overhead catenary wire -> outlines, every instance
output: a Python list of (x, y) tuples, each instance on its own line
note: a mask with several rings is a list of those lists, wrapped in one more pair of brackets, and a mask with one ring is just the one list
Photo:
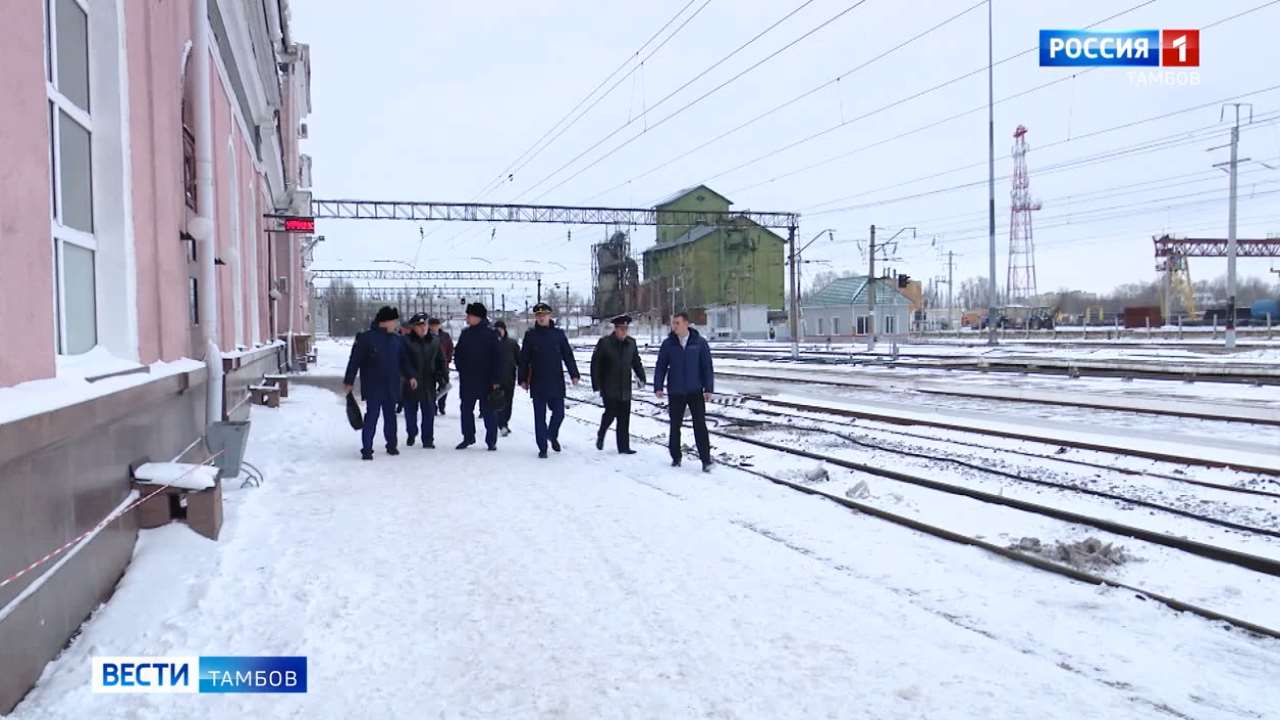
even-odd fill
[[(791, 142), (706, 178), (707, 182), (715, 180), (811, 142), (857, 122), (936, 92), (968, 78), (987, 72), (989, 65), (983, 64), (982, 66), (891, 102)], [(1106, 22), (1151, 4), (1157, 0), (1146, 1), (1084, 27), (1092, 27)], [(999, 66), (1036, 51), (1040, 48), (1036, 45), (992, 63), (992, 67)]]
[[(816, 0), (806, 0), (770, 25), (698, 73), (649, 107), (649, 113), (661, 106), (676, 95), (732, 58), (781, 25), (814, 2)], [(632, 119), (616, 128), (576, 155), (558, 168), (531, 185), (515, 197), (517, 200), (560, 173), (631, 125), (636, 120)], [(859, 0), (855, 7), (867, 0)]]
[[(871, 189), (817, 203), (801, 210), (810, 215), (820, 215), (880, 205), (942, 192), (970, 187), (987, 181), (982, 180), (900, 197), (867, 202), (862, 204), (828, 209), (820, 209), (827, 205), (867, 196), (887, 189), (891, 189), (952, 172), (976, 167), (985, 163), (976, 163), (894, 184)], [(1038, 146), (1038, 151), (1117, 131), (1220, 105), (1221, 103), (1274, 91), (1280, 88), (1280, 83), (1263, 88), (1212, 101), (1127, 122)], [(1046, 172), (1054, 168), (1038, 168), (1037, 174)], [(1153, 141), (1146, 141), (1139, 146), (1151, 145)], [(1187, 131), (1183, 131), (1180, 135), (1185, 135)]]
[(749, 127), (757, 122), (847, 78), (851, 75), (881, 60), (959, 19), (968, 13), (986, 4), (987, 0), (980, 1), (861, 63), (838, 74), (834, 77), (795, 96), (710, 139), (690, 148), (643, 172), (596, 194), (586, 201), (589, 202), (663, 169), (676, 162), (685, 159), (690, 155)]
[[(606, 98), (641, 66), (654, 56), (709, 5), (712, 0), (705, 0), (693, 13), (689, 15), (651, 51), (605, 91), (597, 96), (601, 88), (628, 66), (651, 44), (692, 6), (698, 0), (689, 0), (635, 51), (567, 112), (491, 181), (471, 198), (470, 202), (475, 202), (497, 189), (506, 181), (549, 147), (574, 125)], [(451, 249), (458, 238), (475, 229), (467, 227), (447, 240)], [(577, 111), (594, 97), (594, 101), (587, 108)], [(428, 236), (438, 230), (438, 225)], [(570, 117), (574, 118), (569, 123), (565, 123)], [(419, 242), (419, 253), (423, 242)]]

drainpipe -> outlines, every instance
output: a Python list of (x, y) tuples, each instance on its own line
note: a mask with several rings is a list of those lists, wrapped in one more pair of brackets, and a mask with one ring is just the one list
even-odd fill
[(213, 167), (213, 153), (208, 0), (192, 0), (193, 37), (192, 54), (194, 81), (194, 125), (197, 183), (200, 211), (190, 230), (200, 245), (200, 276), (199, 311), (206, 343), (207, 391), (207, 425), (222, 421), (223, 406), (222, 397), (223, 376), (221, 352), (218, 346), (219, 308), (215, 262), (216, 251), (215, 194)]

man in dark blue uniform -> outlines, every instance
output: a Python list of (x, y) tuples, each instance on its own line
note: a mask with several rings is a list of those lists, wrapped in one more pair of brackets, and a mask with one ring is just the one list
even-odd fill
[[(561, 452), (558, 433), (564, 418), (564, 401), (566, 391), (563, 368), (567, 368), (573, 383), (578, 384), (580, 377), (574, 356), (565, 334), (551, 319), (552, 309), (546, 302), (534, 305), (535, 325), (525, 332), (520, 352), (519, 377), (521, 386), (531, 394), (535, 416), (535, 436), (540, 458), (546, 458), (548, 442), (554, 451)], [(551, 411), (551, 419), (548, 425), (546, 414), (548, 407)]]
[(664, 383), (669, 396), (669, 450), (673, 466), (680, 466), (682, 458), (681, 429), (686, 408), (692, 416), (696, 446), (704, 472), (710, 472), (712, 466), (709, 437), (705, 415), (705, 402), (710, 399), (714, 389), (714, 377), (712, 359), (709, 345), (690, 324), (687, 313), (679, 312), (672, 317), (671, 332), (660, 348), (655, 369), (654, 382), (655, 394), (661, 399), (664, 395)]
[(360, 376), (361, 395), (366, 404), (362, 434), (362, 460), (372, 460), (372, 444), (380, 414), (383, 420), (387, 455), (398, 455), (397, 442), (397, 404), (401, 398), (401, 385), (406, 382), (411, 389), (416, 389), (417, 383), (402, 336), (398, 334), (399, 314), (395, 308), (385, 306), (379, 309), (369, 330), (360, 333), (356, 336), (344, 377), (344, 393), (352, 390), (357, 372)]
[(453, 359), (459, 375), (462, 441), (455, 449), (463, 450), (476, 442), (475, 409), (478, 402), (485, 429), (485, 440), (488, 451), (496, 450), (498, 433), (496, 411), (490, 395), (500, 384), (501, 345), (497, 334), (487, 321), (487, 309), (483, 304), (476, 302), (468, 305), (466, 309), (466, 321), (468, 326), (459, 335), (453, 354)]

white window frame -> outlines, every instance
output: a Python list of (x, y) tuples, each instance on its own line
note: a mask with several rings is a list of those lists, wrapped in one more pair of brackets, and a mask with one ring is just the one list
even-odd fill
[[(54, 244), (54, 261), (51, 269), (53, 284), (55, 345), (58, 355), (65, 355), (67, 323), (66, 319), (65, 284), (62, 280), (62, 247), (65, 242), (93, 252), (95, 278), (99, 259), (99, 249), (95, 234), (64, 225), (61, 220), (64, 207), (62, 194), (60, 113), (64, 113), (87, 131), (90, 139), (90, 196), (93, 203), (93, 157), (94, 131), (90, 112), (82, 110), (56, 87), (55, 80), (58, 76), (58, 62), (56, 20), (56, 0), (44, 0), (44, 39), (47, 105), (50, 127), (51, 149), (50, 158), (52, 215), (51, 220), (51, 237)], [(86, 31), (86, 56), (91, 63), (93, 57), (92, 32)], [(87, 0), (72, 0), (85, 14), (87, 23), (90, 16)], [(98, 317), (94, 316), (95, 346), (100, 342)], [(100, 303), (95, 280), (95, 316)], [(93, 90), (90, 76), (90, 97)]]
[(840, 316), (832, 316), (832, 335), (840, 335)]
[(882, 332), (885, 334), (892, 335), (897, 333), (897, 322), (898, 318), (896, 312), (884, 314), (882, 317), (884, 328)]

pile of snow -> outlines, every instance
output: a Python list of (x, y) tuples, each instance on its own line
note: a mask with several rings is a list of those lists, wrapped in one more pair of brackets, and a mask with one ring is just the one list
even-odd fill
[(1066, 564), (1079, 569), (1091, 571), (1102, 570), (1122, 565), (1134, 559), (1122, 546), (1111, 543), (1105, 543), (1093, 537), (1077, 542), (1066, 542), (1058, 541), (1050, 545), (1042, 543), (1038, 538), (1025, 537), (1010, 546), (1011, 549), (1038, 555), (1045, 558)]
[(214, 486), (219, 471), (215, 466), (173, 462), (145, 463), (134, 471), (135, 480), (143, 483), (196, 491), (210, 488)]

